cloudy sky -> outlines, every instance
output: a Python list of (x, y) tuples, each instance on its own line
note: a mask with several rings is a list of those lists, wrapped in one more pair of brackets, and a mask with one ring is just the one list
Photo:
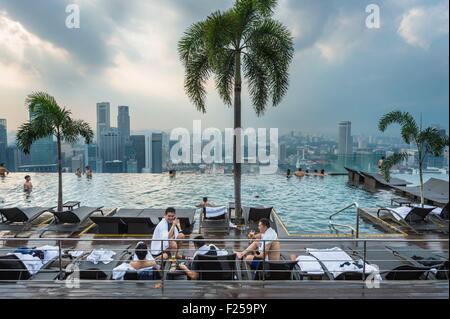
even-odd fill
[[(170, 129), (176, 127), (192, 127), (192, 120), (201, 119), (204, 125), (222, 128), (231, 127), (233, 112), (221, 103), (211, 83), (207, 102), (208, 114), (199, 114), (186, 97), (183, 90), (183, 69), (177, 54), (177, 43), (186, 28), (215, 10), (230, 8), (233, 0), (0, 0), (0, 118), (8, 118), (8, 130), (15, 130), (27, 117), (24, 101), (27, 94), (33, 91), (44, 90), (55, 96), (61, 105), (69, 107), (76, 118), (83, 118), (95, 126), (95, 103), (108, 100), (112, 106), (112, 123), (116, 123), (117, 105), (130, 105), (132, 130)], [(449, 0), (390, 0), (386, 1), (342, 0), (280, 0), (275, 16), (290, 28), (295, 39), (295, 57), (291, 68), (290, 91), (278, 108), (272, 108), (261, 118), (255, 117), (248, 97), (244, 96), (243, 122), (245, 126), (287, 128), (311, 132), (337, 133), (337, 123), (342, 120), (352, 120), (355, 133), (376, 133), (376, 120), (384, 113), (397, 108), (409, 111), (418, 117), (422, 112), (424, 124), (438, 124), (448, 129), (449, 97)], [(366, 6), (372, 2), (379, 4), (381, 11), (381, 29), (366, 28)], [(80, 29), (65, 28), (66, 5), (77, 2), (81, 13)]]

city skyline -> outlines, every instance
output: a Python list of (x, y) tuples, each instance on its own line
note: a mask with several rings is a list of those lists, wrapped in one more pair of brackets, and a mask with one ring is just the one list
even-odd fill
[[(23, 102), (27, 94), (37, 90), (44, 90), (54, 95), (61, 104), (72, 110), (75, 117), (86, 119), (95, 128), (93, 104), (108, 99), (112, 105), (127, 105), (135, 107), (131, 120), (135, 123), (134, 130), (166, 130), (175, 127), (190, 127), (191, 120), (198, 119), (212, 127), (224, 128), (232, 126), (232, 110), (223, 106), (214, 90), (209, 90), (206, 115), (198, 113), (184, 94), (182, 67), (177, 54), (176, 43), (189, 23), (216, 9), (227, 9), (232, 1), (154, 1), (150, 3), (138, 0), (135, 6), (127, 6), (117, 2), (98, 1), (92, 5), (85, 1), (79, 1), (81, 13), (81, 29), (71, 30), (64, 27), (65, 7), (70, 1), (47, 1), (46, 10), (38, 10), (42, 6), (32, 1), (17, 2), (0, 0), (0, 47), (4, 54), (0, 59), (0, 71), (9, 81), (0, 81), (0, 91), (5, 98), (2, 104), (0, 117), (9, 119), (9, 130), (14, 130), (28, 118)], [(448, 14), (448, 2), (440, 0), (421, 0), (396, 2), (380, 1), (381, 29), (368, 30), (363, 23), (366, 17), (365, 6), (356, 1), (319, 3), (315, 1), (301, 1), (285, 0), (280, 2), (276, 17), (293, 30), (296, 51), (291, 73), (291, 85), (285, 100), (277, 109), (269, 108), (265, 116), (258, 118), (254, 115), (248, 95), (243, 96), (243, 125), (254, 127), (277, 127), (281, 129), (296, 129), (334, 134), (336, 121), (351, 120), (353, 133), (377, 133), (376, 122), (372, 120), (393, 109), (402, 109), (418, 117), (423, 112), (424, 125), (438, 124), (448, 130)], [(433, 23), (425, 21), (423, 16), (431, 16)], [(113, 109), (111, 116), (117, 115)]]

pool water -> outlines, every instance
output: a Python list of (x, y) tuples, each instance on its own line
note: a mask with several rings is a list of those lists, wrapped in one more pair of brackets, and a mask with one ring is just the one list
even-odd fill
[[(328, 217), (334, 212), (354, 202), (358, 202), (361, 207), (375, 207), (379, 205), (389, 205), (394, 193), (383, 190), (373, 194), (347, 184), (347, 176), (307, 177), (301, 179), (294, 177), (288, 179), (282, 175), (242, 175), (242, 205), (274, 206), (290, 234), (318, 234), (331, 233)], [(81, 205), (130, 208), (164, 208), (169, 206), (182, 207), (193, 207), (206, 195), (213, 204), (226, 205), (233, 200), (233, 179), (231, 175), (179, 174), (173, 180), (166, 175), (140, 174), (95, 174), (93, 179), (79, 178), (72, 174), (63, 174), (63, 191), (64, 201), (73, 200), (81, 201)], [(5, 207), (16, 206), (55, 206), (57, 198), (57, 174), (30, 174), (34, 188), (29, 196), (22, 191), (23, 174), (14, 173), (0, 180), (0, 199), (5, 200), (0, 205)], [(336, 217), (335, 221), (341, 224), (355, 225), (355, 210), (351, 209)], [(375, 227), (361, 220), (361, 233), (380, 233)], [(343, 233), (350, 230), (342, 229)]]

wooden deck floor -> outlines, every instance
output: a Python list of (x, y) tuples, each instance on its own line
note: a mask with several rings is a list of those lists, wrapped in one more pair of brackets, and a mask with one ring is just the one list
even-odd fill
[(361, 282), (306, 281), (269, 283), (255, 282), (226, 283), (212, 282), (175, 281), (165, 283), (163, 287), (156, 287), (154, 282), (98, 282), (82, 282), (79, 288), (67, 288), (64, 283), (23, 282), (15, 284), (0, 284), (0, 298), (7, 298), (103, 298), (119, 299), (134, 298), (140, 298), (151, 299), (155, 298), (196, 299), (206, 298), (211, 299), (250, 299), (254, 298), (261, 299), (326, 299), (330, 298), (339, 299), (352, 299), (356, 298), (381, 299), (449, 299), (449, 287), (448, 282), (430, 282), (426, 281), (418, 282), (383, 282), (380, 287), (369, 289)]
[[(17, 283), (0, 283), (0, 298), (160, 298), (207, 298), (226, 299), (251, 298), (378, 298), (418, 298), (449, 299), (449, 284), (446, 280), (437, 282), (431, 281), (397, 282), (383, 281), (379, 289), (368, 289), (364, 282), (311, 281), (269, 282), (226, 282), (166, 281), (161, 288), (155, 288), (155, 284), (160, 282), (136, 282), (98, 281), (94, 282), (82, 281), (79, 288), (67, 288), (64, 282), (37, 282), (30, 281)], [(331, 236), (322, 236), (327, 241), (319, 242), (310, 241), (314, 239), (320, 239), (320, 236), (309, 237), (291, 236), (277, 220), (279, 237), (283, 239), (295, 239), (304, 241), (282, 243), (282, 253), (287, 256), (291, 254), (297, 254), (307, 248), (323, 248), (340, 247), (345, 250), (362, 248), (362, 243), (341, 242)], [(137, 241), (152, 237), (97, 236), (94, 232), (89, 232), (80, 237), (76, 234), (61, 241), (62, 247), (87, 251), (101, 246), (111, 248), (126, 244), (135, 245)], [(406, 236), (409, 239), (422, 239), (426, 241), (419, 244), (413, 244), (401, 242), (390, 243), (386, 242), (371, 242), (367, 244), (367, 249), (381, 249), (388, 245), (401, 249), (425, 248), (436, 252), (440, 252), (448, 256), (448, 242), (431, 242), (435, 239), (448, 239), (448, 236), (437, 234)], [(29, 237), (18, 240), (13, 240), (6, 237), (0, 238), (0, 249), (5, 249), (22, 246), (57, 245), (57, 240), (53, 238), (47, 238), (44, 242), (35, 240), (39, 232), (30, 232)], [(212, 243), (216, 240), (229, 239), (227, 240), (246, 239), (246, 233), (234, 228), (229, 235), (214, 233), (202, 234)], [(249, 245), (247, 240), (240, 242), (217, 242), (216, 245), (229, 251), (241, 251)], [(193, 254), (194, 248), (192, 243), (184, 243), (181, 248), (181, 252), (188, 256)], [(198, 228), (188, 237), (193, 238), (198, 235)], [(105, 241), (95, 242), (95, 239), (104, 239)], [(380, 238), (388, 241), (389, 237)], [(398, 240), (394, 235), (393, 240)]]

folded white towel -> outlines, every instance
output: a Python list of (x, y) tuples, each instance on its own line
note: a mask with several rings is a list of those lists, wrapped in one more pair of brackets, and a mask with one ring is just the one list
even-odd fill
[(56, 246), (44, 245), (46, 246), (37, 247), (36, 250), (40, 250), (44, 252), (44, 258), (43, 263), (45, 264), (50, 261), (54, 259), (59, 256), (59, 248), (60, 247)]
[(113, 259), (112, 257), (117, 254), (114, 251), (110, 250), (99, 249), (97, 250), (93, 250), (90, 255), (86, 258), (86, 260), (98, 265), (98, 262), (102, 262), (105, 264), (107, 264), (114, 260)]
[(206, 207), (206, 218), (212, 218), (221, 216), (225, 214), (226, 214), (227, 208), (225, 207)]
[(312, 256), (298, 256), (296, 260), (298, 265), (303, 272), (314, 275), (323, 275), (324, 273), (323, 269), (319, 262), (318, 263), (317, 259)]
[(84, 251), (69, 251), (68, 254), (74, 258), (77, 258), (83, 255), (84, 253)]

